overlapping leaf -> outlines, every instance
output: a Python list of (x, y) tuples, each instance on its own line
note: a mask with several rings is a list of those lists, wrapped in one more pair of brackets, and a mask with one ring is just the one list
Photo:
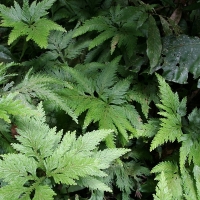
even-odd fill
[[(187, 82), (189, 73), (193, 74), (194, 79), (198, 79), (200, 75), (200, 59), (199, 55), (200, 49), (200, 39), (196, 37), (190, 37), (186, 35), (181, 35), (179, 36), (173, 36), (165, 37), (163, 41), (162, 59), (160, 65), (159, 63), (159, 68), (162, 68), (163, 72), (163, 77), (168, 80), (182, 84), (188, 83)], [(198, 81), (198, 87), (200, 87), (200, 83)]]

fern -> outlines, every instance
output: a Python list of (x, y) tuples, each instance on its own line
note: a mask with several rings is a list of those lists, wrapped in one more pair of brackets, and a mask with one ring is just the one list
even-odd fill
[(168, 187), (167, 184), (166, 179), (163, 171), (162, 173), (161, 171), (160, 180), (156, 188), (156, 195), (152, 195), (154, 196), (154, 200), (171, 200), (173, 199), (172, 196), (171, 192)]
[(161, 127), (158, 132), (155, 136), (151, 144), (151, 146), (150, 150), (152, 150), (168, 141), (173, 142), (176, 140), (180, 141), (182, 135), (183, 135), (182, 131), (181, 127), (182, 129), (181, 117), (185, 115), (187, 110), (181, 109), (186, 107), (186, 99), (184, 99), (180, 102), (179, 103), (179, 98), (177, 93), (174, 94), (169, 86), (161, 76), (157, 75), (159, 83), (161, 103), (163, 104), (157, 104), (157, 106), (160, 110), (159, 115), (165, 117), (160, 119), (161, 123)]
[[(79, 36), (91, 31), (97, 31), (98, 35), (90, 42), (89, 46), (89, 50), (100, 45), (109, 39), (111, 40), (110, 50), (111, 54), (113, 54), (117, 46), (123, 50), (126, 49), (126, 51), (128, 58), (135, 57), (136, 55), (138, 45), (137, 43), (138, 37), (146, 37), (145, 32), (149, 33), (148, 34), (147, 43), (147, 54), (150, 61), (151, 69), (155, 67), (159, 60), (162, 48), (159, 30), (156, 24), (155, 18), (151, 15), (148, 16), (147, 12), (152, 12), (153, 8), (149, 6), (144, 5), (136, 7), (131, 6), (123, 8), (119, 6), (111, 7), (109, 12), (106, 16), (101, 15), (88, 20), (84, 22), (84, 24), (75, 31), (74, 37)], [(146, 24), (148, 24), (148, 28), (147, 29)]]
[[(83, 125), (84, 130), (89, 124), (98, 122), (99, 128), (106, 128), (115, 130), (115, 134), (119, 133), (121, 138), (122, 144), (126, 144), (128, 141), (128, 132), (136, 133), (134, 127), (140, 126), (141, 122), (138, 114), (134, 107), (135, 106), (130, 105), (126, 99), (126, 94), (130, 88), (131, 79), (119, 80), (116, 76), (118, 65), (119, 58), (108, 64), (99, 64), (99, 68), (103, 66), (101, 73), (96, 73), (93, 75), (86, 72), (85, 74), (81, 71), (74, 69), (70, 68), (66, 68), (67, 72), (71, 75), (71, 80), (74, 84), (73, 89), (64, 89), (61, 93), (67, 100), (69, 106), (78, 116), (85, 112), (86, 114)], [(114, 146), (114, 138), (110, 136), (110, 137), (106, 139), (108, 146)], [(96, 63), (94, 62), (95, 70), (98, 70)]]
[(30, 115), (28, 116), (37, 114), (36, 113), (35, 111), (30, 109), (29, 107), (25, 107), (23, 103), (21, 101), (14, 99), (17, 95), (17, 93), (11, 93), (6, 96), (2, 96), (0, 99), (0, 118), (4, 120), (9, 123), (11, 122), (9, 114), (10, 115), (17, 115), (19, 116)]
[(99, 190), (108, 191), (112, 191), (109, 187), (97, 180), (96, 177), (102, 177), (107, 175), (103, 170), (108, 168), (113, 161), (130, 150), (124, 149), (107, 149), (100, 151), (96, 149), (100, 142), (112, 132), (111, 130), (103, 130), (87, 133), (83, 136), (76, 138), (75, 132), (69, 132), (63, 135), (62, 131), (56, 132), (55, 128), (50, 129), (45, 123), (45, 119), (44, 112), (40, 104), (38, 108), (39, 117), (32, 117), (21, 118), (18, 123), (18, 128), (19, 136), (17, 136), (18, 143), (13, 143), (12, 146), (20, 153), (14, 154), (6, 154), (1, 157), (3, 158), (0, 162), (0, 178), (6, 183), (5, 186), (0, 188), (0, 195), (1, 199), (30, 199), (34, 192), (34, 199), (52, 199), (57, 194), (52, 190), (53, 183), (61, 183), (69, 185), (76, 185), (78, 180), (82, 180), (81, 184), (92, 189), (98, 188)]
[(89, 46), (89, 50), (101, 44), (105, 41), (109, 39), (111, 39), (111, 55), (115, 50), (117, 44), (120, 48), (122, 45), (127, 47), (127, 51), (129, 56), (133, 56), (132, 55), (136, 49), (137, 39), (138, 36), (143, 36), (142, 32), (141, 32), (137, 26), (137, 23), (133, 23), (136, 21), (136, 22), (143, 13), (143, 8), (133, 7), (124, 8), (120, 8), (120, 6), (115, 6), (117, 7), (111, 7), (109, 14), (109, 16), (102, 16), (94, 17), (91, 19), (84, 22), (83, 26), (79, 27), (75, 32), (74, 37), (76, 37), (83, 34), (87, 32), (96, 30), (100, 34), (95, 38), (93, 39)]
[(9, 27), (13, 28), (9, 36), (8, 43), (9, 44), (13, 43), (15, 40), (21, 36), (27, 36), (26, 41), (30, 40), (31, 39), (32, 40), (42, 48), (46, 48), (48, 44), (47, 41), (50, 31), (53, 30), (65, 31), (66, 30), (59, 25), (48, 19), (42, 17), (48, 14), (47, 10), (52, 6), (55, 1), (56, 0), (44, 0), (38, 3), (35, 2), (37, 1), (33, 1), (29, 8), (28, 1), (24, 0), (22, 8), (20, 6), (15, 0), (14, 2), (14, 6), (10, 8), (7, 7), (2, 4), (0, 4), (0, 14), (3, 19), (3, 23), (0, 25), (4, 27)]
[[(182, 182), (178, 166), (176, 163), (168, 162), (162, 162), (153, 168), (151, 172), (153, 173), (157, 173), (156, 180), (159, 180), (160, 182), (157, 187), (159, 187), (159, 191), (157, 188), (157, 196), (161, 195), (162, 194), (161, 191), (164, 190), (164, 192), (166, 188), (170, 191), (171, 191), (171, 199), (181, 199), (183, 193), (182, 190)], [(163, 182), (163, 185), (160, 184)], [(165, 180), (162, 179), (166, 178), (165, 179)], [(167, 183), (167, 187), (164, 186), (166, 186)]]
[(18, 64), (15, 64), (17, 63), (12, 62), (7, 64), (1, 63), (0, 64), (0, 84), (6, 83), (7, 82), (9, 77), (12, 77), (18, 75), (16, 74), (7, 74), (7, 70), (11, 67)]
[(23, 65), (41, 69), (42, 68), (49, 70), (49, 68), (53, 68), (53, 66), (62, 66), (64, 62), (64, 64), (71, 65), (72, 62), (73, 64), (73, 59), (78, 58), (76, 57), (80, 58), (83, 53), (84, 55), (84, 50), (88, 47), (89, 39), (88, 41), (85, 37), (84, 40), (80, 40), (72, 39), (72, 36), (74, 32), (75, 31), (71, 30), (67, 32), (53, 31), (51, 32), (48, 39), (48, 46), (46, 47), (48, 51), (47, 51), (38, 57), (29, 61), (24, 61)]
[[(34, 106), (34, 104), (33, 100), (36, 100), (36, 98), (47, 101), (51, 102), (54, 107), (56, 106), (61, 109), (65, 111), (77, 122), (77, 117), (73, 112), (65, 103), (63, 99), (59, 96), (58, 97), (57, 91), (60, 88), (67, 87), (71, 87), (69, 83), (65, 81), (65, 82), (59, 80), (50, 76), (48, 76), (44, 74), (31, 75), (31, 70), (29, 70), (29, 71), (24, 78), (19, 84), (14, 87), (10, 88), (12, 89), (10, 90), (18, 93), (17, 98), (23, 102), (25, 104), (29, 106)], [(55, 85), (59, 87), (55, 89), (54, 90)]]

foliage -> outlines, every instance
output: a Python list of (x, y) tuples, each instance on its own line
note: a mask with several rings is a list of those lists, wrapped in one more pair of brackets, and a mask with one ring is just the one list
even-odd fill
[[(163, 45), (163, 49), (162, 54), (163, 58), (160, 65), (163, 69), (163, 76), (168, 80), (183, 84), (187, 83), (188, 77), (188, 73), (192, 73), (195, 79), (196, 79), (200, 76), (199, 63), (199, 59), (198, 55), (199, 49), (199, 38), (195, 37), (190, 37), (186, 35), (182, 35), (177, 37), (175, 36), (171, 36), (164, 38)], [(199, 86), (199, 80), (198, 82), (198, 88)]]
[(62, 183), (68, 185), (75, 185), (77, 184), (76, 180), (81, 181), (82, 185), (93, 189), (97, 189), (103, 191), (112, 191), (109, 187), (99, 181), (95, 177), (102, 177), (107, 175), (103, 170), (109, 168), (110, 164), (116, 159), (130, 150), (120, 148), (116, 149), (106, 149), (97, 151), (97, 146), (106, 136), (112, 132), (111, 130), (103, 130), (90, 132), (76, 139), (75, 132), (68, 132), (63, 136), (62, 131), (56, 132), (55, 128), (50, 129), (45, 123), (45, 114), (40, 104), (37, 110), (41, 117), (28, 117), (20, 119), (17, 130), (20, 135), (16, 137), (19, 143), (13, 143), (12, 146), (19, 153), (11, 154), (4, 154), (0, 163), (0, 175), (6, 185), (0, 189), (0, 193), (1, 199), (32, 199), (53, 199), (53, 196), (57, 194), (51, 188), (56, 184)]
[(200, 149), (199, 132), (200, 112), (199, 95), (199, 64), (200, 6), (199, 1), (176, 1), (156, 0), (147, 2), (136, 0), (123, 1), (119, 0), (57, 0), (42, 0), (38, 1), (30, 0), (8, 1), (2, 0), (0, 6), (0, 142), (0, 199), (53, 199), (57, 200), (74, 199), (85, 200), (120, 199), (124, 200), (139, 199), (187, 199), (200, 199), (200, 184), (199, 180), (200, 162), (198, 153)]
[(50, 30), (54, 30), (65, 31), (62, 27), (51, 21), (47, 19), (42, 17), (48, 14), (46, 10), (48, 10), (52, 5), (55, 1), (56, 0), (45, 0), (36, 4), (36, 1), (32, 2), (32, 3), (29, 8), (29, 6), (28, 1), (24, 0), (23, 3), (23, 7), (21, 8), (19, 4), (15, 1), (14, 2), (14, 7), (9, 8), (7, 7), (2, 4), (0, 4), (0, 13), (3, 18), (3, 22), (1, 26), (14, 28), (13, 29), (10, 34), (8, 40), (8, 44), (12, 44), (15, 40), (21, 36), (27, 36), (26, 41), (30, 40), (31, 39), (37, 43), (41, 48), (43, 48), (47, 47), (47, 38), (49, 34)]
[[(131, 81), (131, 76), (124, 80), (120, 80), (116, 75), (118, 66), (119, 58), (116, 59), (106, 64), (96, 65), (95, 63), (91, 63), (89, 68), (90, 72), (89, 74), (86, 70), (85, 74), (81, 69), (87, 67), (80, 65), (74, 68), (66, 68), (66, 71), (71, 75), (73, 84), (73, 89), (64, 89), (62, 94), (67, 100), (68, 104), (77, 116), (81, 115), (83, 112), (87, 111), (83, 124), (83, 129), (87, 128), (89, 124), (99, 122), (99, 128), (102, 129), (111, 129), (115, 130), (115, 133), (119, 133), (121, 143), (124, 145), (128, 142), (128, 132), (135, 133), (135, 127), (140, 126), (140, 119), (138, 114), (134, 107), (135, 106), (130, 105), (126, 99), (126, 94), (129, 89)], [(115, 147), (115, 138), (110, 136), (106, 140), (107, 146), (111, 147)], [(100, 68), (101, 72), (97, 73)]]
[[(83, 26), (79, 27), (75, 32), (74, 37), (79, 36), (87, 32), (96, 30), (100, 34), (91, 41), (89, 45), (89, 50), (101, 44), (106, 40), (111, 39), (110, 51), (112, 55), (113, 54), (117, 46), (120, 47), (124, 46), (126, 48), (128, 57), (135, 56), (137, 45), (138, 37), (146, 37), (145, 31), (148, 35), (147, 42), (147, 54), (150, 60), (151, 68), (157, 65), (160, 56), (161, 50), (161, 45), (160, 34), (155, 21), (151, 14), (150, 16), (145, 12), (151, 11), (152, 7), (141, 6), (139, 7), (133, 7), (131, 6), (121, 9), (119, 5), (111, 8), (108, 15), (95, 17), (84, 22)], [(148, 26), (148, 29), (145, 27)], [(147, 20), (147, 24), (145, 23)]]

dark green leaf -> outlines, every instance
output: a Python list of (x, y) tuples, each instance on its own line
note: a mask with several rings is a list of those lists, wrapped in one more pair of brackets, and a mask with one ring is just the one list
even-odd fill
[(155, 19), (150, 15), (149, 18), (148, 36), (147, 41), (147, 54), (150, 61), (150, 65), (151, 69), (155, 67), (158, 63), (160, 56), (162, 48), (160, 35), (158, 27), (157, 27)]

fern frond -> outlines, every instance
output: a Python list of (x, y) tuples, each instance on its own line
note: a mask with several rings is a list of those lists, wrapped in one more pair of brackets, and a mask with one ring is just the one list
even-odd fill
[(50, 8), (55, 1), (56, 0), (49, 0), (51, 1), (44, 0), (38, 3), (34, 2), (33, 2), (29, 8), (28, 3), (29, 2), (25, 1), (23, 3), (23, 7), (21, 8), (17, 2), (14, 2), (14, 7), (8, 8), (3, 5), (0, 4), (0, 14), (3, 18), (3, 22), (0, 26), (8, 27), (12, 27), (13, 29), (9, 35), (8, 44), (12, 44), (15, 40), (21, 36), (27, 36), (26, 39), (27, 41), (31, 39), (32, 40), (36, 42), (41, 48), (46, 48), (48, 43), (47, 41), (50, 31), (53, 30), (65, 31), (65, 29), (59, 25), (47, 19), (41, 17), (49, 13), (46, 10)]
[(13, 152), (13, 149), (11, 145), (10, 145), (13, 141), (13, 139), (10, 133), (10, 124), (5, 122), (4, 120), (0, 119), (0, 154), (6, 153), (11, 152), (9, 153)]
[(25, 104), (29, 104), (30, 103), (30, 99), (33, 98), (37, 97), (43, 100), (47, 100), (58, 106), (61, 109), (65, 111), (77, 122), (77, 118), (74, 114), (73, 112), (59, 95), (58, 95), (56, 90), (54, 89), (55, 85), (59, 86), (56, 89), (66, 87), (71, 88), (70, 84), (68, 82), (64, 82), (55, 78), (42, 74), (34, 75), (30, 75), (30, 71), (29, 71), (22, 82), (12, 89), (13, 90), (18, 92), (18, 98), (22, 100)]
[(80, 180), (78, 180), (78, 184), (81, 186), (87, 187), (91, 189), (92, 190), (98, 190), (103, 191), (112, 192), (111, 188), (109, 187), (105, 184), (97, 179), (90, 177), (84, 177), (86, 178), (82, 177), (84, 178), (80, 178)]
[(182, 171), (182, 180), (183, 190), (184, 188), (183, 192), (183, 196), (186, 200), (195, 199), (193, 200), (198, 200), (200, 196), (198, 196), (197, 191), (198, 191), (195, 184), (195, 181), (192, 175), (185, 169), (186, 170)]
[(7, 70), (11, 67), (19, 64), (12, 62), (9, 63), (0, 63), (0, 84), (5, 83), (6, 82), (8, 77), (16, 76), (18, 74), (6, 74)]
[(81, 72), (69, 67), (65, 69), (67, 70), (66, 71), (70, 74), (77, 84), (80, 89), (79, 88), (80, 93), (82, 91), (91, 95), (92, 95), (94, 91), (94, 87), (92, 81), (86, 77), (85, 76), (81, 76)]
[(156, 179), (156, 180), (161, 181), (162, 178), (161, 175), (163, 173), (165, 177), (168, 189), (170, 190), (173, 198), (176, 199), (181, 199), (183, 194), (182, 183), (182, 178), (179, 172), (178, 166), (177, 164), (172, 162), (166, 161), (167, 162), (162, 162), (157, 165), (153, 168), (151, 172), (157, 174)]
[(200, 167), (196, 165), (195, 164), (193, 171), (194, 177), (196, 182), (196, 186), (198, 198), (200, 197)]
[(37, 3), (37, 5), (35, 1), (31, 3), (33, 4), (30, 5), (30, 15), (32, 16), (32, 20), (35, 21), (39, 20), (42, 17), (48, 14), (47, 9), (48, 11), (56, 0), (44, 0), (40, 2)]
[(110, 94), (109, 97), (109, 101), (111, 104), (115, 104), (117, 105), (125, 103), (127, 100), (126, 101), (125, 97), (129, 89), (131, 83), (130, 79), (126, 78), (128, 79), (121, 80), (116, 83), (112, 89)]
[(142, 129), (137, 129), (137, 136), (140, 137), (146, 137), (150, 138), (156, 135), (159, 130), (160, 126), (160, 121), (157, 119), (155, 119), (151, 118), (148, 122), (148, 123), (143, 124), (141, 128)]
[(18, 12), (16, 11), (20, 9), (16, 9), (14, 8), (18, 8), (20, 7), (18, 3), (16, 2), (14, 2), (14, 7), (9, 8), (2, 4), (0, 4), (0, 13), (1, 13), (0, 15), (3, 17), (3, 21), (2, 26), (9, 27), (14, 27), (16, 22), (21, 22), (19, 21), (24, 20), (22, 13), (23, 12)]
[[(180, 141), (181, 136), (183, 135), (182, 131), (182, 127), (181, 118), (182, 117), (181, 113), (179, 113), (180, 104), (179, 99), (177, 93), (174, 94), (169, 86), (161, 76), (157, 75), (158, 80), (159, 84), (161, 103), (163, 104), (156, 104), (157, 106), (160, 110), (159, 114), (165, 118), (160, 118), (161, 123), (161, 127), (157, 134), (155, 136), (151, 144), (151, 146), (150, 150), (152, 150), (159, 146), (168, 141), (173, 142), (176, 140)], [(185, 113), (182, 114), (185, 115)]]
[(10, 93), (6, 96), (2, 96), (0, 99), (0, 118), (5, 120), (6, 122), (10, 123), (11, 121), (9, 115), (14, 115), (21, 116), (28, 115), (26, 116), (35, 115), (38, 113), (36, 111), (32, 110), (28, 107), (24, 106), (24, 105), (21, 101), (14, 99), (17, 95), (18, 93), (14, 92), (16, 93)]
[(49, 186), (45, 185), (40, 185), (36, 187), (35, 190), (34, 200), (38, 200), (42, 199), (49, 200), (53, 200), (54, 198), (52, 197), (56, 195), (56, 194)]
[[(99, 128), (104, 129), (111, 129), (115, 130), (115, 134), (120, 133), (121, 141), (124, 145), (128, 140), (128, 132), (135, 133), (135, 127), (140, 127), (141, 124), (139, 115), (133, 106), (129, 104), (126, 98), (129, 88), (131, 82), (129, 78), (123, 81), (119, 80), (116, 75), (118, 64), (120, 58), (118, 57), (110, 63), (102, 64), (94, 63), (89, 66), (94, 66), (94, 69), (90, 68), (90, 70), (87, 69), (85, 65), (67, 69), (72, 78), (71, 81), (74, 82), (73, 89), (62, 89), (61, 95), (68, 100), (68, 104), (73, 111), (78, 115), (86, 111), (86, 113), (83, 125), (84, 130), (92, 123), (98, 122)], [(114, 147), (114, 140), (113, 135), (109, 135), (106, 139), (107, 145)], [(97, 70), (101, 70), (101, 73), (95, 73), (99, 71)], [(82, 70), (83, 67), (88, 70)]]
[[(31, 39), (32, 40), (42, 48), (46, 48), (48, 44), (48, 40), (47, 40), (51, 30), (65, 31), (65, 29), (59, 25), (54, 22), (44, 18), (37, 21), (32, 25), (34, 27), (28, 27), (26, 35), (27, 35), (26, 39), (27, 41)], [(10, 35), (9, 38), (9, 44), (11, 44), (13, 40)], [(44, 25), (45, 23), (45, 27), (44, 29)], [(24, 28), (25, 30), (25, 27)]]
[[(60, 183), (70, 185), (77, 185), (81, 179), (80, 185), (83, 185), (92, 189), (99, 189), (103, 191), (112, 191), (109, 187), (95, 177), (102, 177), (108, 175), (101, 169), (107, 169), (114, 161), (130, 150), (126, 149), (111, 149), (100, 151), (97, 148), (100, 142), (113, 132), (110, 130), (101, 130), (88, 133), (76, 139), (75, 133), (68, 132), (63, 136), (63, 131), (56, 132), (56, 128), (49, 128), (45, 121), (45, 114), (41, 104), (38, 105), (38, 117), (30, 117), (20, 118), (17, 123), (19, 136), (16, 136), (19, 142), (11, 145), (20, 153), (12, 154), (5, 154), (0, 161), (0, 177), (7, 185), (0, 187), (0, 195), (1, 199), (9, 199), (11, 194), (15, 195), (13, 199), (30, 199), (30, 195), (34, 195), (34, 199), (44, 198), (45, 199), (52, 199), (55, 194), (52, 187), (54, 183)], [(48, 192), (48, 194), (40, 194), (43, 192)]]
[(164, 173), (165, 172), (161, 172), (160, 179), (157, 185), (156, 190), (156, 194), (153, 195), (154, 199), (155, 200), (172, 200), (173, 198), (171, 192), (168, 187)]

